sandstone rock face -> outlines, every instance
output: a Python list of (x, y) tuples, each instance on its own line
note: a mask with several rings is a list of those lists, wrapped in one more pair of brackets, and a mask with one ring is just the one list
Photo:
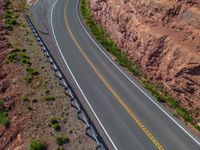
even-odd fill
[(196, 117), (200, 117), (200, 0), (89, 0), (93, 15), (98, 22), (107, 29), (113, 39), (121, 50), (125, 52), (135, 61), (140, 64), (143, 72), (147, 74), (149, 78), (156, 83), (162, 83), (167, 91), (172, 94), (175, 98), (179, 99), (183, 106), (196, 111)]

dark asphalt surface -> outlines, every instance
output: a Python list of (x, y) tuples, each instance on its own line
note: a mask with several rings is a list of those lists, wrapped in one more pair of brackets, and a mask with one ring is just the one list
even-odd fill
[(64, 57), (74, 76), (81, 88), (105, 129), (114, 143), (119, 150), (152, 150), (157, 148), (153, 143), (135, 122), (127, 112), (120, 104), (97, 75), (82, 55), (72, 39), (66, 26), (64, 15), (66, 15), (70, 28), (76, 39), (88, 57), (115, 91), (124, 101), (157, 141), (161, 144), (164, 149), (169, 150), (200, 150), (199, 145), (184, 132), (166, 115), (154, 104), (134, 85), (104, 56), (94, 43), (88, 36), (80, 24), (77, 15), (77, 7), (76, 9), (77, 0), (69, 0), (67, 7), (66, 14), (64, 14), (66, 0), (58, 0), (53, 11), (52, 19), (53, 21), (53, 28), (56, 39)]

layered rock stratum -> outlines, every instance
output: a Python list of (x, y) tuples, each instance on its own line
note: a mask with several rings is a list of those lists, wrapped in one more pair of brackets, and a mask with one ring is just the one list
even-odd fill
[(90, 0), (90, 5), (94, 18), (109, 32), (111, 37), (120, 49), (128, 54), (131, 59), (140, 64), (143, 72), (147, 75), (149, 79), (158, 84), (162, 84), (167, 91), (173, 96), (178, 99), (183, 106), (189, 110), (194, 111), (196, 117), (200, 118), (200, 0), (119, 0)]

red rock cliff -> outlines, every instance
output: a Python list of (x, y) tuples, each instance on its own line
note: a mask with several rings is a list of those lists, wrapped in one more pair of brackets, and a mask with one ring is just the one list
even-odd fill
[(147, 74), (151, 80), (157, 83), (162, 83), (167, 90), (169, 92), (175, 97), (179, 99), (182, 104), (187, 108), (191, 108), (197, 112), (197, 116), (200, 116), (200, 0), (122, 0), (90, 0), (90, 5), (94, 16), (97, 21), (107, 29), (113, 39), (121, 50), (127, 52), (130, 57), (131, 58), (141, 65), (143, 72)]

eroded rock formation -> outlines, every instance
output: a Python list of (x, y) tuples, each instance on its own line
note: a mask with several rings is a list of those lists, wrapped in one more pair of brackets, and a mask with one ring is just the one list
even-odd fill
[(175, 97), (180, 100), (183, 106), (196, 111), (196, 116), (200, 117), (200, 0), (119, 0), (90, 0), (90, 5), (94, 16), (97, 21), (107, 29), (113, 39), (121, 50), (127, 53), (136, 62), (141, 65), (141, 68), (144, 73), (148, 74), (148, 77), (156, 83), (162, 83), (167, 91), (171, 93)]

